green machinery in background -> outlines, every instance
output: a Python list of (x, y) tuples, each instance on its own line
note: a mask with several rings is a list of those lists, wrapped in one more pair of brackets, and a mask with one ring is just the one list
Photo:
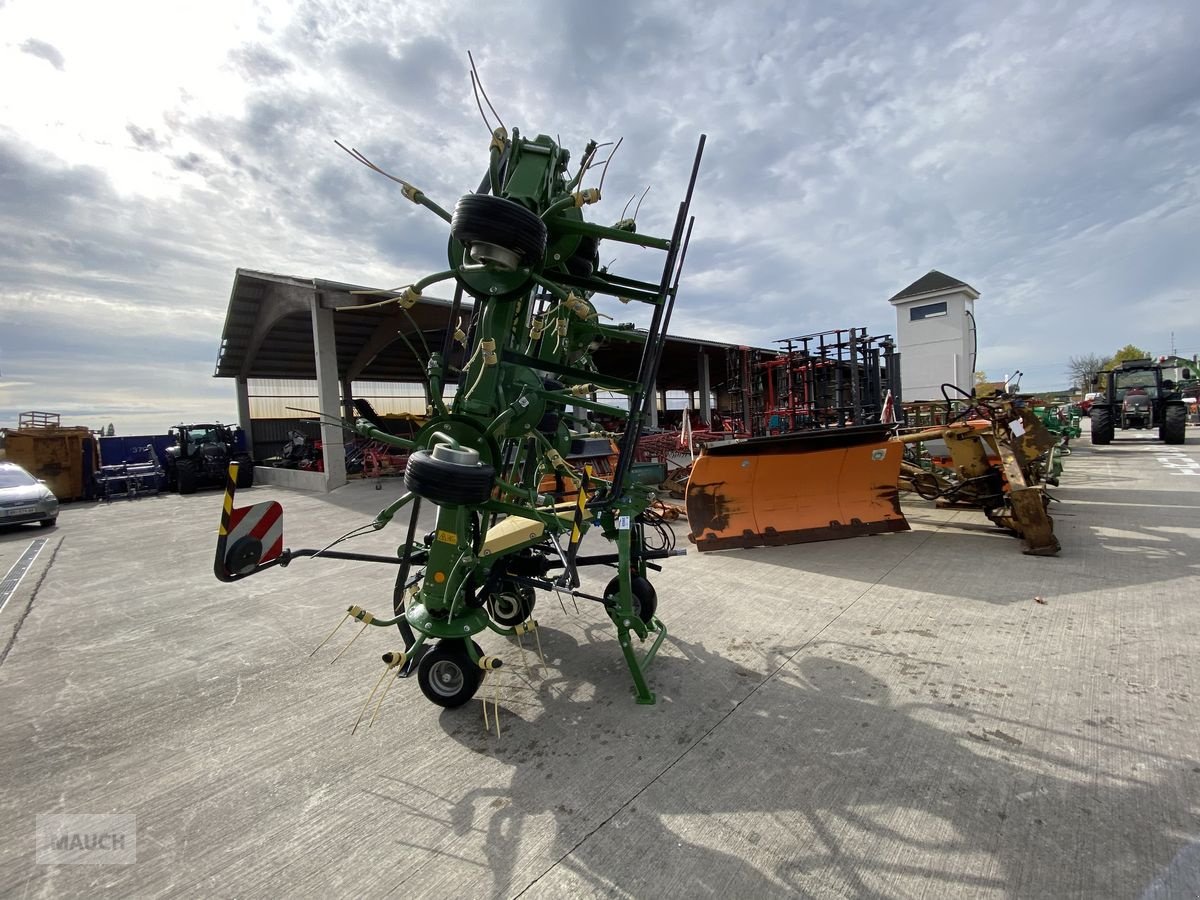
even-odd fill
[[(705, 140), (701, 135), (687, 187), (669, 237), (642, 235), (630, 217), (607, 226), (587, 221), (583, 210), (600, 199), (600, 189), (582, 187), (600, 148), (590, 141), (572, 175), (569, 152), (545, 134), (530, 139), (500, 126), (493, 131), (487, 174), (478, 191), (460, 197), (452, 214), (399, 178), (405, 196), (441, 217), (449, 226), (448, 268), (399, 291), (382, 293), (380, 303), (411, 309), (432, 284), (455, 282), (450, 323), (467, 314), (464, 295), (472, 297), (468, 325), (448, 330), (443, 347), (427, 357), (426, 399), (431, 417), (413, 439), (392, 436), (366, 406), (352, 427), (361, 435), (410, 451), (401, 497), (346, 538), (384, 528), (404, 509), (408, 515), (407, 535), (394, 558), (325, 550), (284, 550), (280, 541), (263, 540), (265, 517), (280, 517), (274, 503), (234, 509), (234, 481), (229, 482), (215, 562), (216, 577), (231, 582), (306, 555), (397, 564), (392, 616), (378, 616), (352, 605), (346, 615), (367, 625), (399, 628), (405, 650), (385, 655), (387, 667), (407, 675), (415, 665), (420, 688), (434, 704), (455, 708), (473, 697), (486, 671), (501, 665), (473, 640), (482, 632), (517, 636), (537, 629), (532, 614), (538, 589), (601, 603), (612, 621), (640, 703), (654, 703), (644, 672), (666, 634), (647, 572), (673, 551), (650, 508), (655, 490), (631, 477), (637, 440), (648, 408), (693, 223), (688, 214)], [(613, 471), (604, 478), (567, 460), (572, 441), (588, 429), (587, 411), (625, 422)], [(600, 264), (600, 242), (647, 248), (663, 254), (658, 282), (617, 275)], [(636, 373), (599, 372), (592, 352), (609, 341), (642, 345)], [(609, 299), (648, 306), (650, 325), (644, 330), (602, 322), (601, 305)], [(600, 596), (581, 592), (578, 570), (591, 564), (615, 567), (615, 574)], [(604, 555), (580, 556), (580, 541), (593, 526), (616, 546)], [(552, 476), (574, 488), (575, 501), (555, 504), (542, 485)], [(418, 512), (427, 503), (436, 507), (436, 526), (429, 535), (417, 535)], [(454, 340), (467, 360), (459, 372), (450, 369)], [(599, 392), (626, 398), (621, 404), (598, 402)], [(444, 386), (458, 380), (452, 402), (444, 402)], [(355, 151), (350, 151), (363, 163), (385, 174)]]

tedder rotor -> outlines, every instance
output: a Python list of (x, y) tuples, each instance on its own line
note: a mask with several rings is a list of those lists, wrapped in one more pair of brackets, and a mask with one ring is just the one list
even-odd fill
[[(630, 217), (607, 226), (585, 220), (583, 208), (600, 200), (600, 189), (582, 187), (599, 147), (591, 141), (572, 175), (569, 152), (545, 134), (529, 138), (501, 126), (493, 131), (488, 168), (479, 190), (462, 196), (450, 214), (409, 183), (400, 181), (406, 198), (429, 209), (448, 224), (448, 268), (397, 292), (380, 292), (380, 303), (410, 310), (432, 284), (453, 282), (455, 290), (445, 345), (426, 359), (428, 421), (413, 438), (393, 436), (366, 406), (348, 427), (367, 438), (409, 451), (402, 495), (352, 535), (380, 530), (406, 509), (407, 533), (395, 557), (322, 550), (283, 550), (278, 503), (233, 508), (235, 473), (231, 473), (216, 552), (215, 575), (228, 583), (305, 556), (384, 562), (398, 567), (390, 616), (351, 606), (345, 616), (370, 626), (399, 628), (405, 648), (383, 656), (388, 669), (407, 675), (415, 667), (420, 688), (433, 703), (449, 708), (472, 698), (486, 672), (501, 665), (474, 641), (483, 632), (509, 636), (533, 633), (536, 591), (555, 591), (602, 604), (613, 624), (640, 704), (655, 702), (644, 672), (666, 635), (647, 572), (674, 550), (646, 545), (645, 528), (655, 493), (631, 477), (636, 446), (653, 388), (692, 226), (688, 211), (705, 142), (702, 136), (670, 236), (641, 235)], [(588, 412), (623, 421), (616, 463), (605, 477), (567, 459), (573, 441), (590, 430)], [(657, 283), (617, 275), (600, 264), (601, 241), (661, 251), (664, 262)], [(610, 341), (641, 344), (637, 372), (600, 372), (593, 351)], [(650, 323), (644, 330), (601, 322), (601, 298), (645, 305)], [(591, 565), (611, 566), (616, 572), (600, 596), (580, 591), (579, 568)], [(616, 546), (610, 553), (579, 555), (583, 535), (593, 526)], [(548, 477), (574, 486), (576, 500), (556, 504), (541, 486)], [(436, 508), (436, 523), (429, 535), (418, 536), (418, 512), (428, 504)], [(456, 340), (467, 362), (456, 371), (449, 363)], [(452, 401), (444, 402), (444, 386), (457, 379)], [(634, 640), (651, 643), (643, 655), (636, 652)], [(599, 392), (622, 399), (601, 403)]]

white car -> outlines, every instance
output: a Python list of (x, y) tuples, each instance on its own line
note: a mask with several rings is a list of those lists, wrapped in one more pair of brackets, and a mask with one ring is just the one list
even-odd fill
[(35, 478), (19, 465), (11, 462), (0, 461), (0, 525), (7, 525), (37, 522), (43, 527), (55, 526), (60, 502), (43, 482)]

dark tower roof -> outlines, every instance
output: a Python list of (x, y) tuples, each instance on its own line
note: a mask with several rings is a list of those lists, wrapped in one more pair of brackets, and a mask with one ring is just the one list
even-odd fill
[(978, 296), (978, 291), (964, 282), (936, 270), (932, 270), (889, 299), (889, 302), (924, 294), (944, 291), (959, 288), (966, 288)]

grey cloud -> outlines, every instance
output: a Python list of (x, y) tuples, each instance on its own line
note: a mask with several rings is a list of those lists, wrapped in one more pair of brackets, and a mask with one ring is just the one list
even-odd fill
[(255, 79), (273, 78), (284, 74), (293, 69), (292, 63), (261, 44), (248, 44), (230, 52), (230, 58), (236, 68), (245, 76)]
[(126, 124), (126, 130), (137, 147), (144, 150), (157, 151), (163, 149), (165, 143), (158, 137), (153, 129), (143, 128), (132, 123)]
[(340, 63), (370, 88), (380, 93), (396, 104), (431, 103), (436, 102), (451, 80), (457, 78), (462, 67), (447, 43), (440, 38), (424, 36), (415, 38), (394, 50), (380, 43), (363, 40), (356, 40), (341, 47), (337, 53)]
[(65, 60), (61, 52), (54, 46), (44, 41), (34, 38), (29, 38), (20, 45), (20, 49), (24, 52), (44, 60), (50, 64), (58, 71), (64, 71), (65, 65)]
[(172, 161), (175, 167), (182, 171), (191, 172), (203, 176), (208, 176), (213, 174), (215, 170), (203, 157), (194, 152), (189, 152), (188, 154), (176, 157), (172, 157)]

